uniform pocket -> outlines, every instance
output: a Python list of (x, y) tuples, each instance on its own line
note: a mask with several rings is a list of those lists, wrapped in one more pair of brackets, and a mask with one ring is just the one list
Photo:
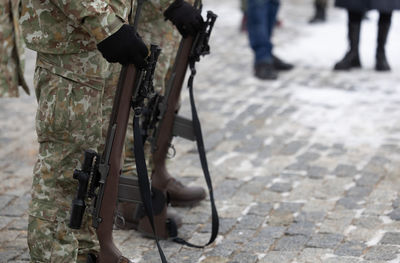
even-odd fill
[(82, 146), (92, 147), (96, 146), (101, 135), (101, 107), (102, 89), (96, 89), (90, 86), (50, 72), (46, 69), (38, 67), (36, 73), (36, 93), (38, 100), (38, 108), (36, 118), (36, 126), (39, 142), (52, 141), (57, 141), (68, 142)]

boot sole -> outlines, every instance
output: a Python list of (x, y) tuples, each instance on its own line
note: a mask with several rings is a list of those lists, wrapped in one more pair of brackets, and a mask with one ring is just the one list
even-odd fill
[(176, 207), (190, 207), (194, 206), (198, 204), (206, 198), (206, 194), (204, 193), (200, 198), (193, 200), (183, 201), (173, 200), (169, 200), (171, 205), (171, 206)]

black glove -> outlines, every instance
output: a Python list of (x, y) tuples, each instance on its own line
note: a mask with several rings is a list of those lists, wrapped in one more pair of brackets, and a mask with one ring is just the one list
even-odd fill
[(148, 55), (148, 50), (146, 46), (141, 37), (140, 37), (132, 26), (124, 24), (118, 31), (99, 43), (97, 46), (98, 49), (106, 60), (111, 63), (118, 62), (123, 65), (134, 64), (137, 68), (141, 68), (145, 67), (146, 63), (145, 59)]
[(185, 37), (189, 35), (194, 35), (200, 30), (204, 23), (204, 21), (199, 10), (195, 9), (192, 5), (182, 0), (175, 0), (167, 9), (164, 13), (164, 17), (169, 20), (175, 25), (182, 36)]

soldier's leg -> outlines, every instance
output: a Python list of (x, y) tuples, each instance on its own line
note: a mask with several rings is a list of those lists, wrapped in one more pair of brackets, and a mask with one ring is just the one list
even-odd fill
[(0, 3), (0, 70), (0, 97), (18, 97), (18, 60), (16, 51), (14, 30), (12, 17), (11, 2), (8, 0), (2, 0)]
[(91, 217), (86, 213), (81, 230), (73, 230), (68, 227), (71, 202), (76, 194), (77, 186), (77, 181), (72, 178), (73, 170), (80, 167), (83, 160), (83, 154), (86, 149), (97, 150), (101, 139), (102, 114), (101, 107), (103, 82), (98, 79), (93, 81), (87, 78), (81, 78), (72, 74), (60, 75), (45, 68), (38, 66), (35, 72), (35, 90), (38, 102), (38, 107), (36, 119), (36, 128), (40, 145), (38, 159), (34, 169), (34, 175), (32, 189), (32, 199), (29, 210), (28, 243), (32, 262), (86, 262), (86, 256), (88, 252), (94, 252), (98, 250), (98, 244), (95, 232), (91, 225)]
[[(159, 44), (162, 49), (162, 52), (159, 58), (155, 74), (155, 85), (159, 92), (164, 95), (166, 85), (168, 81), (171, 70), (173, 66), (181, 38), (181, 36), (172, 23), (166, 22), (162, 12), (154, 11), (154, 7), (150, 4), (143, 6), (143, 15), (144, 23), (138, 28), (146, 43), (154, 43)], [(157, 177), (153, 172), (152, 181), (152, 185), (167, 190), (171, 204), (183, 206), (192, 205), (200, 201), (205, 198), (205, 192), (203, 188), (199, 187), (188, 187), (182, 184), (169, 174), (166, 168), (164, 169), (157, 169), (165, 171), (162, 173), (157, 173)], [(146, 149), (148, 154), (147, 159), (152, 161), (148, 143)], [(150, 162), (151, 169), (155, 171), (155, 164)]]

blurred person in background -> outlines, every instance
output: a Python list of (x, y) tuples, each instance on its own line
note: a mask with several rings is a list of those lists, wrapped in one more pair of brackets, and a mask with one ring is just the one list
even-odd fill
[(327, 2), (329, 1), (325, 0), (314, 0), (314, 8), (315, 12), (313, 17), (310, 19), (309, 23), (311, 24), (325, 22), (326, 20), (326, 16)]
[(280, 3), (279, 0), (247, 0), (247, 27), (250, 45), (254, 52), (255, 57), (254, 68), (254, 75), (258, 78), (264, 80), (275, 80), (278, 76), (278, 71), (283, 70), (289, 70), (293, 68), (293, 65), (284, 62), (272, 53), (273, 46), (271, 40), (274, 26), (275, 26)]
[(348, 33), (349, 49), (344, 58), (335, 64), (334, 70), (349, 70), (352, 68), (361, 68), (359, 53), (360, 32), (362, 19), (366, 11), (373, 10), (378, 10), (379, 14), (378, 30), (375, 69), (378, 71), (388, 71), (391, 69), (386, 57), (385, 47), (389, 31), (391, 25), (392, 11), (400, 8), (400, 0), (368, 0), (370, 1), (362, 0), (336, 0), (335, 6), (347, 9), (348, 15)]

